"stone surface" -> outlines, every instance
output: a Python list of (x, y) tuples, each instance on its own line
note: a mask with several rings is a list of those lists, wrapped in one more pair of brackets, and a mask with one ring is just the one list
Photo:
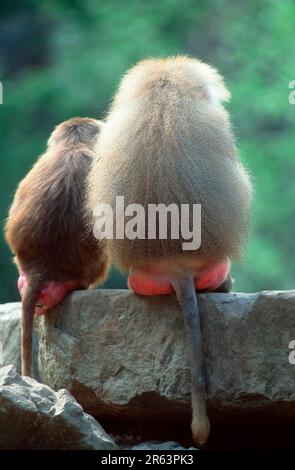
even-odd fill
[[(145, 419), (152, 417), (161, 421), (168, 416), (172, 419), (179, 414), (190, 418), (190, 380), (188, 347), (184, 332), (182, 316), (174, 296), (144, 298), (127, 291), (91, 290), (73, 293), (57, 308), (39, 321), (37, 325), (40, 337), (40, 370), (43, 381), (55, 389), (65, 387), (72, 393), (88, 412), (98, 417), (117, 415)], [(237, 416), (260, 412), (272, 416), (295, 418), (295, 366), (288, 363), (289, 343), (295, 337), (295, 291), (275, 291), (250, 294), (201, 294), (199, 298), (205, 349), (208, 386), (208, 408), (210, 416), (230, 414)]]
[(185, 450), (199, 450), (195, 447), (191, 447), (187, 448), (182, 446), (178, 443), (173, 441), (162, 442), (158, 441), (147, 441), (149, 442), (145, 442), (129, 447), (127, 445), (125, 449), (134, 450), (143, 450), (147, 451), (149, 450), (153, 451), (162, 450), (170, 450), (174, 451)]
[[(20, 327), (21, 303), (8, 303), (0, 305), (0, 353), (2, 352), (2, 356), (0, 355), (0, 367), (6, 365), (13, 364), (19, 373), (21, 369), (20, 352)], [(38, 339), (35, 331), (33, 334), (33, 361), (35, 376), (35, 378), (39, 379), (38, 366)]]
[(60, 390), (56, 392), (32, 379), (18, 375), (14, 367), (10, 365), (0, 368), (0, 449), (32, 449), (45, 450), (49, 449), (66, 450), (72, 449), (81, 450), (85, 449), (92, 450), (105, 450), (116, 449), (116, 446), (100, 425), (96, 422), (94, 418), (84, 413), (81, 407), (74, 399), (67, 390)]

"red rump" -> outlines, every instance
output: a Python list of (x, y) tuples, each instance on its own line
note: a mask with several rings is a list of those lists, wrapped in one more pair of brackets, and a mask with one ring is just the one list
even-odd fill
[[(39, 316), (46, 313), (46, 312), (54, 307), (61, 302), (66, 295), (70, 292), (77, 289), (82, 288), (81, 285), (74, 281), (70, 281), (62, 283), (59, 283), (55, 281), (49, 281), (44, 284), (41, 290), (35, 308), (35, 315)], [(21, 297), (23, 297), (28, 286), (28, 276), (21, 270), (18, 281), (18, 289), (20, 293)]]
[[(139, 270), (135, 270), (130, 275), (128, 279), (128, 286), (136, 293), (142, 295), (150, 296), (155, 295), (170, 294), (174, 292), (172, 285), (166, 277), (156, 276), (151, 275)], [(197, 272), (194, 277), (196, 290), (200, 290), (213, 291), (220, 287), (227, 277), (230, 270), (230, 263), (228, 259), (224, 261)]]

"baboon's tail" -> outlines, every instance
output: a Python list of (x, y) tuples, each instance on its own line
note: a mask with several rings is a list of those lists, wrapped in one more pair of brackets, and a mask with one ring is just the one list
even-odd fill
[(33, 324), (35, 305), (41, 290), (42, 281), (40, 276), (36, 276), (29, 280), (29, 284), (22, 300), (21, 334), (21, 371), (22, 375), (32, 377), (32, 344)]
[(188, 345), (190, 349), (191, 367), (191, 386), (192, 408), (192, 432), (194, 440), (198, 446), (202, 446), (206, 441), (208, 437), (210, 429), (210, 425), (206, 410), (206, 375), (202, 336), (200, 322), (200, 315), (194, 281), (193, 277), (188, 277), (181, 279), (173, 279), (172, 284), (183, 313), (184, 322), (188, 341)]

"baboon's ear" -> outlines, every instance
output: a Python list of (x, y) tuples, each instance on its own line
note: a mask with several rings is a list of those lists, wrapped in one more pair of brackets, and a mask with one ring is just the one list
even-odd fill
[(203, 82), (208, 95), (209, 100), (216, 104), (224, 102), (229, 101), (231, 95), (225, 84), (222, 76), (218, 73), (216, 69), (207, 64), (200, 62), (197, 64), (198, 70), (198, 74), (200, 74), (200, 77)]

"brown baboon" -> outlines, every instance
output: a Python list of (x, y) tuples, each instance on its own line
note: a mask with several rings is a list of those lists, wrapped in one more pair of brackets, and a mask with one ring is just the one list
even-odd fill
[(35, 164), (18, 186), (9, 214), (6, 226), (6, 239), (13, 253), (19, 272), (18, 286), (22, 299), (21, 344), (22, 374), (32, 376), (32, 333), (34, 313), (40, 315), (58, 304), (67, 293), (75, 289), (85, 289), (94, 283), (101, 282), (107, 276), (108, 262), (103, 242), (97, 243), (89, 227), (89, 223), (85, 211), (85, 185), (92, 161), (95, 157), (94, 146), (103, 124), (99, 121), (87, 118), (74, 118), (59, 125), (51, 135), (46, 152)]

